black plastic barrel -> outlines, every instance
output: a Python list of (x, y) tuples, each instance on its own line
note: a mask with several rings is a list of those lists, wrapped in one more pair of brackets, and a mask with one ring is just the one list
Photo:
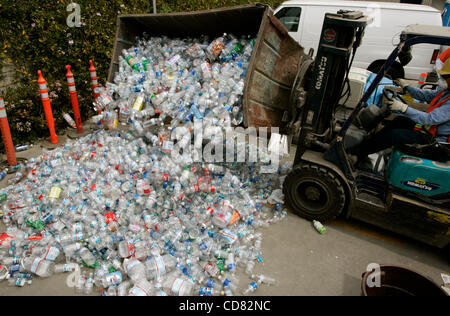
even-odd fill
[[(379, 276), (375, 271), (365, 272), (362, 276), (362, 295), (365, 296), (447, 296), (446, 292), (443, 289), (428, 278), (419, 273), (403, 267), (387, 265), (380, 265)], [(381, 282), (376, 285), (371, 284), (377, 280)]]

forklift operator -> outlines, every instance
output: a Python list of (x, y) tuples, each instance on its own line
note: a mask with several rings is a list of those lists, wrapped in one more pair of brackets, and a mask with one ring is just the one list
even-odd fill
[(416, 144), (423, 145), (428, 144), (435, 139), (439, 142), (445, 143), (450, 142), (450, 57), (444, 64), (443, 68), (438, 72), (447, 83), (447, 88), (438, 90), (420, 89), (408, 85), (406, 81), (402, 79), (397, 80), (397, 83), (415, 99), (429, 103), (428, 111), (424, 112), (417, 110), (398, 100), (388, 101), (388, 106), (391, 111), (398, 111), (405, 115), (398, 116), (377, 133), (351, 151), (351, 154), (355, 155), (358, 160), (365, 158), (370, 154), (375, 153), (388, 148), (395, 147), (406, 144)]

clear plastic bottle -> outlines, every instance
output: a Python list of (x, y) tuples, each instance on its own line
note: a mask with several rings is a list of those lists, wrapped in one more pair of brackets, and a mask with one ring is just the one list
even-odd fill
[(93, 293), (93, 289), (94, 283), (93, 274), (92, 271), (86, 279), (84, 290), (84, 294), (89, 295)]
[(252, 293), (255, 292), (258, 288), (258, 284), (255, 282), (251, 282), (248, 286), (243, 292), (243, 295), (249, 295), (247, 294)]
[(193, 294), (194, 288), (194, 284), (189, 280), (183, 277), (179, 276), (179, 274), (175, 272), (168, 275), (163, 284), (163, 288), (165, 292), (171, 295), (176, 296), (192, 296)]
[(128, 295), (130, 286), (131, 286), (131, 282), (128, 280), (121, 283), (117, 286), (117, 296), (126, 296)]
[(326, 229), (319, 221), (313, 220), (313, 225), (316, 230), (321, 234), (324, 234), (326, 231)]
[(210, 276), (212, 277), (216, 277), (218, 276), (220, 272), (217, 266), (210, 262), (201, 262), (200, 264), (203, 268), (206, 273)]
[(177, 263), (177, 259), (169, 254), (166, 254), (162, 256), (157, 255), (150, 257), (145, 261), (146, 273), (148, 280), (158, 280), (165, 276), (166, 274), (174, 269)]
[(120, 242), (118, 246), (119, 256), (123, 258), (127, 258), (133, 255), (134, 255), (136, 250), (134, 244), (129, 241), (124, 240)]
[(210, 43), (206, 50), (207, 57), (211, 60), (213, 60), (218, 59), (225, 45), (225, 37), (228, 35), (224, 33), (223, 36), (217, 38)]
[(57, 261), (55, 260), (59, 257), (60, 251), (57, 247), (49, 246), (45, 247), (36, 247), (32, 249), (31, 255), (33, 256), (40, 257), (46, 260), (53, 261)]
[(258, 284), (262, 284), (273, 285), (276, 283), (276, 280), (273, 278), (266, 276), (262, 274), (260, 275), (252, 275), (251, 278), (256, 281), (257, 281)]
[(152, 296), (154, 292), (152, 284), (150, 283), (145, 279), (140, 279), (135, 282), (133, 287), (131, 288), (129, 292), (129, 296)]
[(80, 256), (84, 263), (88, 266), (92, 266), (96, 263), (96, 259), (94, 255), (92, 254), (90, 250), (84, 247), (80, 250)]
[(80, 248), (81, 250), (81, 244), (77, 242), (75, 243), (66, 244), (63, 248), (63, 251), (66, 257), (66, 258), (70, 258), (74, 256), (78, 251)]
[(87, 277), (85, 276), (86, 275), (80, 274), (77, 281), (76, 280), (75, 288), (75, 292), (79, 294), (81, 294), (83, 293), (85, 289), (86, 281)]
[(123, 263), (123, 267), (129, 277), (135, 282), (138, 280), (146, 279), (146, 274), (145, 265), (134, 257), (130, 257), (132, 258), (126, 258)]
[(100, 286), (104, 288), (113, 287), (117, 286), (121, 284), (123, 279), (122, 274), (119, 270), (114, 272), (106, 273), (99, 276), (97, 276), (97, 280), (96, 284), (98, 283)]
[(22, 260), (21, 265), (24, 269), (26, 271), (32, 272), (33, 273), (40, 277), (49, 277), (53, 275), (54, 274), (55, 266), (54, 262), (46, 260), (42, 258), (36, 257), (27, 257)]
[(76, 128), (76, 124), (72, 117), (67, 113), (63, 112), (63, 117), (69, 125), (70, 127), (75, 128)]
[(74, 271), (78, 269), (79, 271), (79, 267), (78, 264), (74, 263), (68, 263), (64, 264), (56, 264), (55, 267), (54, 272), (57, 273), (64, 273)]

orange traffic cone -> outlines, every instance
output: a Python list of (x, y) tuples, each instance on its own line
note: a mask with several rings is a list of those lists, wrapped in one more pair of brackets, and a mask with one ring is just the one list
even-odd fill
[(53, 144), (57, 144), (58, 142), (58, 138), (55, 131), (55, 127), (50, 100), (49, 98), (47, 85), (46, 81), (43, 77), (40, 69), (38, 72), (39, 77), (37, 83), (38, 81), (42, 101), (46, 118), (50, 134), (51, 143)]
[(79, 107), (74, 79), (74, 76), (70, 69), (71, 67), (70, 65), (66, 65), (67, 73), (66, 75), (67, 79), (70, 96), (74, 115), (75, 121), (77, 128), (77, 133), (81, 134), (83, 131), (82, 122)]
[(97, 99), (99, 95), (98, 88), (98, 80), (96, 72), (96, 68), (94, 67), (93, 62), (92, 60), (89, 60), (90, 64), (89, 73), (90, 71), (91, 84), (92, 90), (93, 88), (94, 97), (95, 101)]
[(8, 162), (10, 166), (16, 166), (17, 162), (15, 150), (12, 139), (9, 125), (7, 117), (6, 110), (3, 99), (0, 96), (0, 125), (2, 137), (3, 141)]

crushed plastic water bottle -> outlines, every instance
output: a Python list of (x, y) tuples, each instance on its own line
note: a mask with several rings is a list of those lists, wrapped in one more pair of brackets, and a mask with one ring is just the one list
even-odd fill
[[(282, 220), (287, 214), (283, 208), (282, 181), (288, 168), (280, 168), (278, 172), (263, 174), (258, 171), (263, 162), (239, 163), (235, 162), (205, 163), (176, 151), (190, 145), (194, 154), (201, 152), (205, 144), (225, 145), (218, 133), (243, 121), (242, 100), (245, 76), (255, 39), (225, 34), (219, 38), (177, 39), (158, 37), (139, 39), (134, 47), (124, 50), (115, 80), (99, 90), (100, 95), (93, 108), (100, 112), (91, 119), (99, 127), (97, 131), (77, 139), (68, 139), (65, 144), (53, 150), (44, 150), (40, 157), (29, 159), (1, 192), (0, 212), (7, 229), (0, 236), (0, 279), (11, 279), (11, 285), (24, 286), (30, 284), (33, 277), (50, 277), (56, 273), (67, 273), (76, 292), (86, 294), (97, 293), (108, 296), (143, 295), (233, 295), (238, 293), (237, 269), (242, 269), (255, 280), (243, 294), (253, 292), (262, 284), (272, 284), (276, 281), (262, 275), (254, 276), (253, 268), (264, 259), (261, 252), (262, 234), (256, 230)], [(262, 156), (267, 156), (267, 149), (234, 143), (234, 158), (241, 152), (257, 151)], [(190, 135), (193, 131), (203, 136), (199, 139)]]

